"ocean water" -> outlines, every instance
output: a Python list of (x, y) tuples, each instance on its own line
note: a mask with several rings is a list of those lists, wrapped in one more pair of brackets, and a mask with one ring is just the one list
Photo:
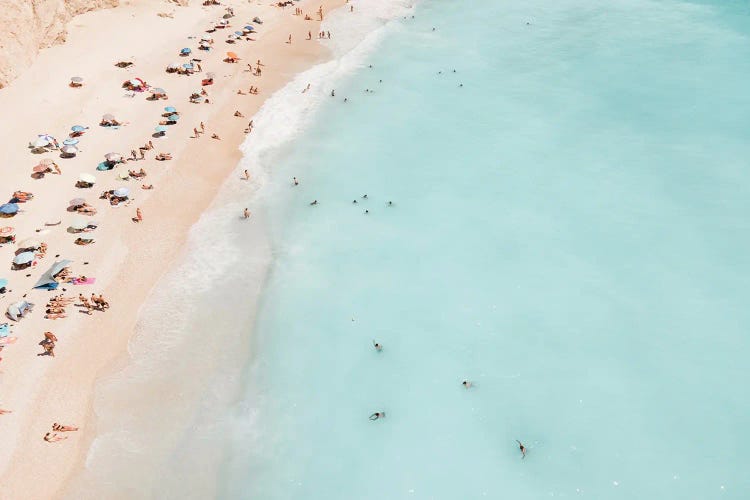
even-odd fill
[[(744, 2), (627, 0), (492, 1), (480, 3), (428, 0), (396, 2), (354, 2), (356, 12), (331, 15), (335, 60), (303, 74), (262, 109), (240, 168), (252, 167), (258, 180), (251, 188), (229, 180), (225, 194), (196, 226), (186, 262), (159, 287), (131, 347), (133, 362), (100, 387), (96, 408), (102, 431), (91, 452), (82, 485), (144, 498), (353, 499), (566, 498), (621, 499), (750, 498), (748, 402), (744, 385), (748, 378), (749, 330), (750, 156), (750, 10)], [(217, 264), (199, 236), (206, 227), (227, 237), (218, 239), (225, 258)], [(265, 221), (264, 225), (238, 224), (236, 212), (247, 205)], [(247, 290), (262, 290), (256, 312), (243, 299)], [(385, 411), (385, 419), (368, 420), (374, 411)], [(522, 460), (516, 438), (528, 448)]]

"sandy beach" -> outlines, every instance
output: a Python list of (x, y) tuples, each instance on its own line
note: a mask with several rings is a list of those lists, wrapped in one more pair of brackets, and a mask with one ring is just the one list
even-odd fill
[[(32, 313), (10, 327), (17, 341), (0, 351), (0, 408), (13, 412), (0, 416), (0, 499), (59, 498), (83, 466), (88, 449), (96, 434), (92, 417), (92, 390), (98, 378), (127, 362), (127, 347), (142, 305), (157, 282), (179, 256), (188, 231), (212, 201), (229, 175), (240, 181), (238, 146), (245, 140), (247, 124), (268, 97), (301, 71), (328, 57), (325, 47), (316, 41), (319, 6), (326, 13), (344, 4), (344, 0), (306, 0), (284, 9), (265, 3), (230, 0), (219, 6), (203, 6), (195, 0), (187, 7), (146, 0), (135, 0), (118, 8), (81, 15), (70, 23), (67, 43), (43, 51), (29, 69), (0, 93), (0, 107), (7, 117), (0, 126), (7, 164), (1, 174), (8, 198), (16, 189), (34, 194), (15, 217), (0, 220), (0, 226), (13, 226), (18, 241), (35, 236), (49, 246), (45, 257), (29, 270), (10, 271), (10, 264), (18, 247), (13, 242), (0, 247), (0, 256), (7, 266), (0, 276), (9, 280), (8, 292), (0, 296), (1, 309), (23, 298), (36, 305)], [(67, 306), (67, 318), (45, 320), (45, 303), (53, 294), (75, 297), (102, 293), (112, 307), (86, 315), (80, 307)], [(65, 231), (76, 214), (66, 211), (70, 200), (81, 197), (97, 209), (94, 245), (74, 245), (76, 236)], [(89, 127), (80, 139), (80, 152), (72, 159), (60, 159), (58, 151), (33, 155), (27, 145), (40, 134), (51, 134), (61, 142), (77, 124)], [(58, 259), (71, 259), (71, 275), (96, 278), (90, 285), (63, 284), (54, 292), (32, 289), (42, 273)], [(150, 140), (155, 144), (143, 160), (129, 161), (109, 171), (95, 171), (107, 152), (117, 152), (126, 157)], [(148, 101), (148, 91), (129, 97), (121, 83), (137, 77), (168, 92), (168, 100)], [(192, 57), (199, 58), (202, 71), (189, 76), (166, 73), (167, 65), (188, 60), (178, 54), (184, 46), (193, 49)], [(225, 6), (235, 9), (230, 28), (216, 30), (211, 51), (197, 51), (199, 38), (225, 14)], [(176, 106), (181, 118), (161, 137), (152, 137), (166, 106)], [(257, 16), (264, 21), (248, 39), (226, 44), (227, 35)], [(65, 433), (67, 440), (53, 444), (42, 440), (54, 422), (81, 427), (81, 431)], [(32, 179), (32, 169), (43, 158), (53, 158), (63, 173)], [(131, 201), (115, 206), (98, 197), (102, 191), (129, 187)], [(192, 104), (187, 98), (199, 89), (207, 71), (215, 74), (213, 85), (205, 86), (210, 103)], [(54, 357), (36, 355), (43, 352), (39, 344), (47, 330), (58, 338)], [(111, 113), (124, 125), (116, 129), (98, 126), (103, 114)], [(88, 190), (74, 186), (82, 173), (96, 175), (96, 184)], [(143, 168), (148, 174), (142, 179), (119, 180), (116, 175)], [(246, 64), (262, 60), (262, 77), (252, 74)], [(72, 76), (83, 77), (84, 87), (72, 88), (68, 85)], [(241, 58), (235, 65), (223, 61), (230, 50)], [(156, 153), (171, 153), (172, 160), (155, 161)], [(205, 133), (191, 137), (201, 122), (205, 123)], [(134, 62), (128, 69), (115, 67), (117, 61)], [(246, 94), (251, 84), (261, 90), (257, 95)], [(295, 15), (295, 8), (301, 8), (311, 19)], [(135, 224), (136, 209), (142, 210), (143, 220)], [(152, 190), (141, 189), (141, 184), (154, 185)], [(251, 217), (249, 224), (263, 224)]]

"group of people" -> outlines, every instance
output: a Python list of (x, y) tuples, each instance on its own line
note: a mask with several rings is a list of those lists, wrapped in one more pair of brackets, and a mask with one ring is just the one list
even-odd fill
[(83, 294), (79, 294), (79, 302), (78, 306), (83, 308), (83, 312), (91, 316), (92, 311), (98, 311), (103, 312), (108, 309), (110, 306), (107, 300), (103, 296), (102, 294), (96, 295), (92, 293), (89, 301)]
[(65, 307), (71, 304), (73, 300), (62, 295), (52, 296), (47, 303), (45, 311), (45, 318), (51, 320), (63, 318), (67, 317)]

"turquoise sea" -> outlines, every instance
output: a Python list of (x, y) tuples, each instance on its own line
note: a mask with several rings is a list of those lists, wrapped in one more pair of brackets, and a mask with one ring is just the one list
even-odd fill
[[(133, 342), (134, 363), (100, 388), (97, 408), (103, 432), (90, 456), (90, 478), (107, 478), (109, 489), (147, 498), (200, 498), (196, 484), (215, 481), (219, 499), (535, 499), (551, 497), (603, 499), (750, 499), (748, 366), (750, 314), (750, 220), (750, 6), (741, 1), (579, 0), (423, 1), (355, 2), (357, 12), (332, 15), (337, 60), (301, 76), (262, 112), (241, 168), (253, 167), (264, 183), (251, 193), (233, 186), (198, 226), (210, 226), (227, 258), (198, 289), (182, 290), (180, 320), (145, 310), (142, 329), (160, 332)], [(266, 220), (267, 260), (254, 258), (259, 232), (228, 217), (247, 205)], [(139, 402), (146, 417), (135, 425), (114, 402), (125, 394)], [(196, 269), (217, 249), (195, 245), (185, 269)], [(256, 312), (243, 301), (243, 290), (263, 286)], [(146, 405), (143, 398), (155, 379), (169, 390)], [(249, 283), (244, 274), (268, 264), (265, 281)], [(131, 482), (123, 471), (152, 478)], [(378, 410), (387, 414), (375, 422), (367, 417)], [(522, 460), (516, 438), (528, 448)], [(311, 81), (311, 93), (299, 93)]]

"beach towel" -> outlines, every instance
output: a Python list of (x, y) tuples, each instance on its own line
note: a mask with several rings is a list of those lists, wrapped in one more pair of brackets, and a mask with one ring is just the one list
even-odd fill
[(3, 337), (1, 338), (0, 339), (0, 345), (5, 345), (15, 343), (17, 339), (17, 337)]
[(93, 284), (96, 282), (96, 278), (92, 277), (87, 277), (86, 280), (82, 280), (78, 278), (73, 279), (73, 284), (76, 285), (86, 285)]
[(7, 337), (9, 334), (9, 325), (8, 323), (4, 323), (0, 325), (0, 338)]

